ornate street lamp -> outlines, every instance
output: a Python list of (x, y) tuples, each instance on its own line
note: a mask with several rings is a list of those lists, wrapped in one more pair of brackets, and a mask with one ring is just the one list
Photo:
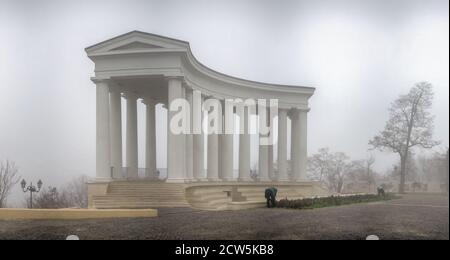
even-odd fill
[(41, 189), (43, 184), (41, 180), (38, 181), (37, 186), (37, 187), (32, 185), (34, 184), (30, 183), (30, 184), (27, 188), (26, 186), (27, 184), (25, 180), (23, 179), (21, 183), (21, 186), (24, 193), (29, 192), (30, 192), (30, 207), (32, 210), (33, 206), (33, 193), (37, 193), (40, 192)]

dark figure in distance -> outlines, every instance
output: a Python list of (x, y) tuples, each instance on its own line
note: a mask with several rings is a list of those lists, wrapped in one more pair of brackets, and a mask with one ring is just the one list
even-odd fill
[(385, 191), (383, 187), (381, 186), (377, 188), (378, 194), (378, 196), (383, 197), (385, 197)]
[(267, 201), (267, 207), (270, 208), (275, 207), (276, 205), (276, 203), (277, 189), (273, 187), (271, 188), (266, 189), (265, 193), (265, 197)]

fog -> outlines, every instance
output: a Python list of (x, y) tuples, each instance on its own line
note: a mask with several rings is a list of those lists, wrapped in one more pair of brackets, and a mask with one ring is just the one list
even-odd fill
[[(19, 167), (20, 175), (29, 181), (43, 180), (46, 185), (59, 185), (80, 174), (95, 176), (95, 88), (89, 77), (93, 76), (94, 65), (86, 56), (83, 48), (134, 29), (188, 41), (196, 58), (212, 69), (234, 76), (252, 80), (284, 84), (312, 86), (318, 88), (310, 103), (308, 143), (310, 154), (322, 147), (344, 152), (356, 160), (368, 156), (368, 141), (383, 128), (388, 116), (388, 106), (398, 95), (406, 93), (417, 81), (430, 81), (434, 86), (435, 98), (432, 112), (435, 116), (435, 139), (443, 142), (437, 151), (449, 145), (449, 8), (447, 0), (358, 1), (354, 0), (304, 1), (142, 1), (70, 1), (0, 0), (0, 160), (14, 160)], [(375, 167), (380, 172), (386, 171), (398, 158), (390, 153), (373, 152), (377, 159)], [(20, 191), (16, 189), (10, 202), (17, 205), (24, 199)], [(162, 155), (157, 160), (160, 166), (166, 164)], [(142, 120), (139, 124), (140, 136), (145, 125)]]

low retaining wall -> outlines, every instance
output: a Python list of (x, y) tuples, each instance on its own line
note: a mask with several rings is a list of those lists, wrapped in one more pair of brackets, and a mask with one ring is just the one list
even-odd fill
[(158, 211), (153, 209), (127, 210), (118, 209), (118, 210), (110, 209), (112, 210), (83, 209), (20, 209), (9, 208), (5, 209), (0, 209), (0, 220), (67, 220), (90, 219), (115, 218), (143, 218), (158, 217)]

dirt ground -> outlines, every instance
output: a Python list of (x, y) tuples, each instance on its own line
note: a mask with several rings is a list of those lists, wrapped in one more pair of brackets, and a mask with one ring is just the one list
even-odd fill
[(235, 240), (274, 239), (278, 240), (293, 239), (364, 239), (369, 235), (376, 235), (382, 239), (449, 239), (449, 201), (448, 196), (438, 195), (410, 194), (391, 201), (307, 210), (271, 209), (256, 209), (239, 211), (211, 212), (188, 209), (160, 209), (160, 217), (149, 219), (114, 219), (75, 221), (0, 221), (0, 239), (64, 239), (69, 235), (76, 235), (83, 239), (167, 239), (186, 240), (209, 239), (213, 240), (220, 239)]

